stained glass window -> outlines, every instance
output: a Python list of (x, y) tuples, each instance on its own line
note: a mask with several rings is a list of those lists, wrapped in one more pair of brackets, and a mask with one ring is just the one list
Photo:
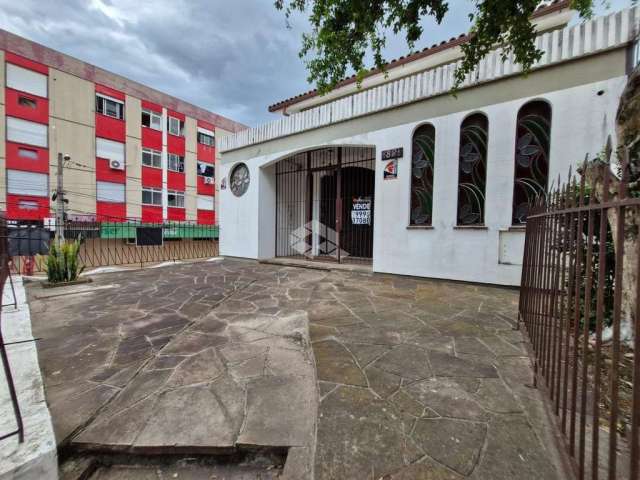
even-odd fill
[(487, 163), (488, 118), (480, 112), (467, 117), (461, 125), (460, 138), (458, 190), (457, 223), (460, 226), (483, 225), (485, 214), (486, 170)]
[(411, 199), (411, 208), (410, 225), (421, 226), (430, 226), (432, 222), (433, 198), (434, 161), (435, 145), (435, 128), (429, 124), (424, 124), (415, 131), (413, 138), (412, 151)]
[(533, 101), (523, 106), (518, 115), (515, 151), (515, 169), (512, 220), (512, 225), (524, 225), (531, 204), (538, 198), (546, 194), (548, 178), (548, 161), (550, 141), (551, 113), (551, 107), (545, 101)]

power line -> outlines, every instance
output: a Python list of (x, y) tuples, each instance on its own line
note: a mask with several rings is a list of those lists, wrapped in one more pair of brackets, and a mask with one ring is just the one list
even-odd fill
[[(175, 223), (182, 224), (187, 223), (188, 225), (191, 221), (194, 225), (215, 226), (214, 224), (193, 223), (198, 221), (196, 220), (163, 220), (160, 222), (143, 222), (141, 218), (135, 217), (118, 216), (106, 213), (106, 214), (93, 212), (74, 208), (73, 211), (82, 214), (92, 215), (98, 217), (103, 217), (120, 220), (135, 221), (146, 223), (164, 223), (162, 224), (170, 223), (168, 224)], [(0, 201), (0, 204), (11, 205), (16, 206), (20, 206), (20, 201)], [(18, 219), (18, 221), (29, 221), (29, 219)], [(45, 196), (40, 198), (46, 198)], [(214, 213), (216, 211), (211, 211)]]
[[(112, 202), (104, 200), (98, 200), (97, 196), (92, 195), (88, 193), (65, 189), (64, 192), (70, 196), (76, 196), (89, 199), (97, 202), (112, 203), (122, 205), (120, 204), (143, 207), (163, 207), (163, 205), (138, 203), (132, 200), (126, 200), (122, 202)], [(10, 204), (19, 205), (19, 201), (10, 202), (6, 201), (0, 201), (0, 204)], [(186, 210), (186, 206), (167, 205), (168, 208), (180, 208)], [(212, 210), (197, 208), (196, 204), (196, 210), (215, 211), (215, 202)], [(69, 205), (69, 208), (75, 211), (81, 211), (73, 206)], [(49, 197), (42, 197), (34, 195), (27, 195), (31, 197), (45, 198), (49, 199)], [(86, 212), (90, 214), (95, 214), (95, 212)], [(189, 196), (189, 198), (197, 198), (193, 196)], [(185, 199), (188, 197), (185, 193)]]

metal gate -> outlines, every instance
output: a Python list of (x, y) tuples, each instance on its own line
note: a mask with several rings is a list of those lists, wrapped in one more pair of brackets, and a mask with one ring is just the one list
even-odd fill
[(375, 149), (371, 147), (328, 147), (298, 154), (280, 161), (276, 166), (276, 256), (355, 263), (370, 263), (372, 258), (375, 173)]

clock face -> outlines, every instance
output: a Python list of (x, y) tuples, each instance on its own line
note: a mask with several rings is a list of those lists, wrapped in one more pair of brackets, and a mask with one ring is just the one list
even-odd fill
[(248, 189), (250, 182), (250, 177), (248, 167), (243, 163), (237, 165), (233, 168), (231, 172), (229, 181), (230, 185), (230, 189), (235, 196), (239, 197), (245, 194)]

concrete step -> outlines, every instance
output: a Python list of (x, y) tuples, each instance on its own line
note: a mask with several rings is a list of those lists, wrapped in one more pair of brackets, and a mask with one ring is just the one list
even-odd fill
[(182, 480), (218, 479), (235, 480), (250, 480), (255, 479), (268, 480), (281, 478), (287, 454), (286, 449), (260, 449), (252, 451), (238, 452), (233, 455), (218, 456), (202, 455), (146, 455), (124, 454), (87, 454), (73, 455), (62, 462), (59, 473), (60, 480), (112, 480), (137, 479), (142, 480), (164, 478), (178, 478)]

